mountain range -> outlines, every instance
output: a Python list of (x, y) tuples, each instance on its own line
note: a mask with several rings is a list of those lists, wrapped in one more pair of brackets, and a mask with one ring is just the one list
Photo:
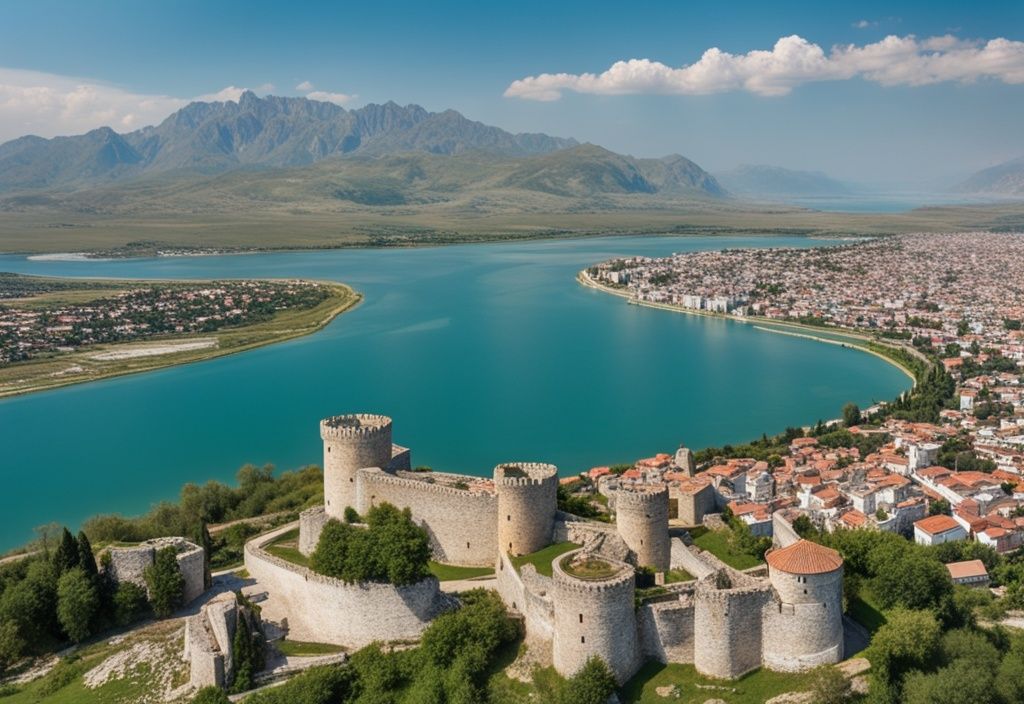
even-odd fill
[(121, 135), (106, 126), (78, 136), (45, 139), (29, 135), (0, 145), (0, 210), (63, 206), (75, 210), (128, 212), (157, 205), (204, 210), (238, 206), (247, 201), (304, 204), (347, 201), (364, 206), (460, 202), (476, 207), (483, 201), (499, 201), (507, 208), (520, 192), (565, 201), (604, 195), (719, 198), (728, 195), (713, 176), (679, 154), (657, 159), (637, 159), (573, 140), (540, 134), (515, 134), (468, 119), (452, 109), (435, 114), (415, 105), (373, 104), (354, 110), (306, 98), (264, 97), (246, 91), (237, 102), (193, 102), (157, 125)]
[(852, 193), (851, 187), (819, 171), (809, 171), (793, 170), (767, 165), (742, 165), (730, 171), (717, 173), (716, 177), (720, 183), (732, 193), (754, 197), (802, 197), (846, 195)]
[(1024, 196), (1024, 157), (1020, 157), (977, 172), (959, 185), (957, 190), (962, 193), (995, 195), (1004, 196)]

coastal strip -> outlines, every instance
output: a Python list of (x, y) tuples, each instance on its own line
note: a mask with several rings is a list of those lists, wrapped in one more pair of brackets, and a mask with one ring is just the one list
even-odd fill
[[(894, 346), (870, 337), (838, 329), (821, 330), (812, 326), (789, 322), (780, 322), (760, 316), (735, 316), (713, 311), (695, 309), (663, 303), (639, 300), (627, 292), (598, 282), (584, 269), (578, 273), (576, 279), (583, 286), (622, 298), (631, 304), (695, 316), (748, 324), (761, 331), (807, 339), (854, 349), (871, 354), (889, 363), (909, 377), (916, 387), (919, 380), (917, 375), (912, 369), (894, 357), (870, 346), (872, 344), (887, 350), (902, 350), (914, 356), (930, 367), (932, 362), (918, 351), (902, 346)], [(830, 339), (826, 334), (840, 339)]]
[[(329, 296), (313, 307), (278, 310), (271, 319), (207, 332), (154, 337), (131, 342), (85, 345), (68, 352), (63, 352), (25, 361), (0, 365), (0, 398), (26, 394), (81, 383), (140, 373), (227, 356), (312, 334), (322, 329), (340, 315), (353, 309), (363, 301), (363, 295), (345, 284), (328, 281), (307, 281), (328, 288)], [(127, 287), (148, 284), (179, 284), (200, 285), (213, 282), (192, 280), (184, 281), (127, 281), (103, 280), (104, 285), (111, 286), (122, 283)], [(282, 280), (268, 279), (263, 283), (278, 283)]]

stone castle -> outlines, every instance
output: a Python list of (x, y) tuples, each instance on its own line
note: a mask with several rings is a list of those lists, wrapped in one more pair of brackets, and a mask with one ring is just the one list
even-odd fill
[[(361, 515), (383, 502), (410, 509), (413, 518), (429, 535), (435, 561), (451, 565), (495, 567), (494, 586), (511, 612), (524, 618), (527, 641), (539, 652), (549, 653), (557, 672), (571, 676), (593, 655), (605, 660), (622, 683), (647, 660), (693, 664), (701, 674), (732, 679), (761, 666), (782, 671), (796, 671), (843, 659), (842, 560), (836, 551), (793, 537), (766, 554), (767, 565), (740, 572), (669, 533), (669, 496), (665, 486), (617, 490), (611, 498), (615, 524), (587, 520), (557, 510), (558, 469), (549, 464), (522, 462), (498, 464), (490, 478), (412, 470), (410, 451), (393, 443), (391, 419), (381, 415), (357, 414), (330, 417), (319, 423), (324, 453), (324, 505), (300, 514), (298, 543), (300, 552), (311, 555), (327, 520), (343, 520), (349, 506)], [(457, 603), (433, 577), (402, 587), (374, 583), (347, 584), (271, 554), (265, 547), (295, 528), (293, 524), (254, 539), (245, 546), (246, 569), (267, 593), (263, 617), (286, 624), (291, 638), (359, 647), (369, 642), (414, 639), (435, 616)], [(528, 562), (517, 567), (513, 559), (565, 541), (580, 547), (554, 557), (548, 577)], [(650, 567), (660, 588), (636, 604), (636, 567)], [(687, 572), (695, 579), (665, 584), (665, 573), (673, 569)]]

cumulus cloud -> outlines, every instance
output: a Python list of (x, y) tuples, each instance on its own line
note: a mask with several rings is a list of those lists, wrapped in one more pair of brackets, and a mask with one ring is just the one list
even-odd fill
[(307, 80), (305, 80), (295, 86), (295, 89), (299, 91), (312, 91), (315, 87), (313, 83)]
[(998, 38), (982, 42), (964, 41), (950, 35), (920, 39), (912, 35), (902, 37), (891, 35), (877, 42), (863, 45), (836, 45), (829, 52), (799, 36), (793, 35), (779, 39), (771, 50), (755, 50), (742, 54), (732, 54), (716, 48), (707, 49), (697, 62), (676, 68), (648, 59), (633, 59), (617, 62), (601, 74), (540, 74), (515, 81), (505, 90), (505, 96), (540, 101), (558, 100), (565, 91), (600, 95), (655, 94), (700, 95), (742, 90), (764, 96), (785, 96), (796, 87), (809, 82), (849, 80), (859, 78), (888, 86), (919, 86), (944, 82), (970, 82), (982, 79), (998, 80), (1008, 84), (1024, 84), (1024, 42)]
[(321, 91), (312, 91), (306, 94), (307, 98), (314, 100), (326, 102), (331, 102), (340, 105), (344, 105), (349, 103), (358, 96), (341, 93)]
[(0, 142), (28, 134), (50, 137), (58, 135), (78, 134), (102, 126), (108, 126), (118, 131), (128, 131), (159, 122), (193, 100), (216, 101), (237, 101), (244, 89), (232, 85), (217, 92), (192, 98), (180, 98), (166, 95), (137, 93), (96, 81), (27, 70), (0, 68)]

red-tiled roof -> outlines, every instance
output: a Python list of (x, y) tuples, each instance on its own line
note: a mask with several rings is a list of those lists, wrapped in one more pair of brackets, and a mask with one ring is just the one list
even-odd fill
[(951, 517), (943, 514), (940, 514), (922, 519), (914, 523), (915, 527), (929, 534), (934, 535), (956, 529), (961, 528), (960, 524)]
[(820, 574), (834, 571), (841, 568), (843, 564), (842, 558), (838, 552), (831, 549), (806, 540), (800, 540), (785, 548), (769, 551), (766, 555), (766, 560), (771, 568), (792, 574)]
[(945, 564), (952, 579), (958, 579), (985, 576), (989, 576), (982, 560), (977, 559), (972, 560)]

